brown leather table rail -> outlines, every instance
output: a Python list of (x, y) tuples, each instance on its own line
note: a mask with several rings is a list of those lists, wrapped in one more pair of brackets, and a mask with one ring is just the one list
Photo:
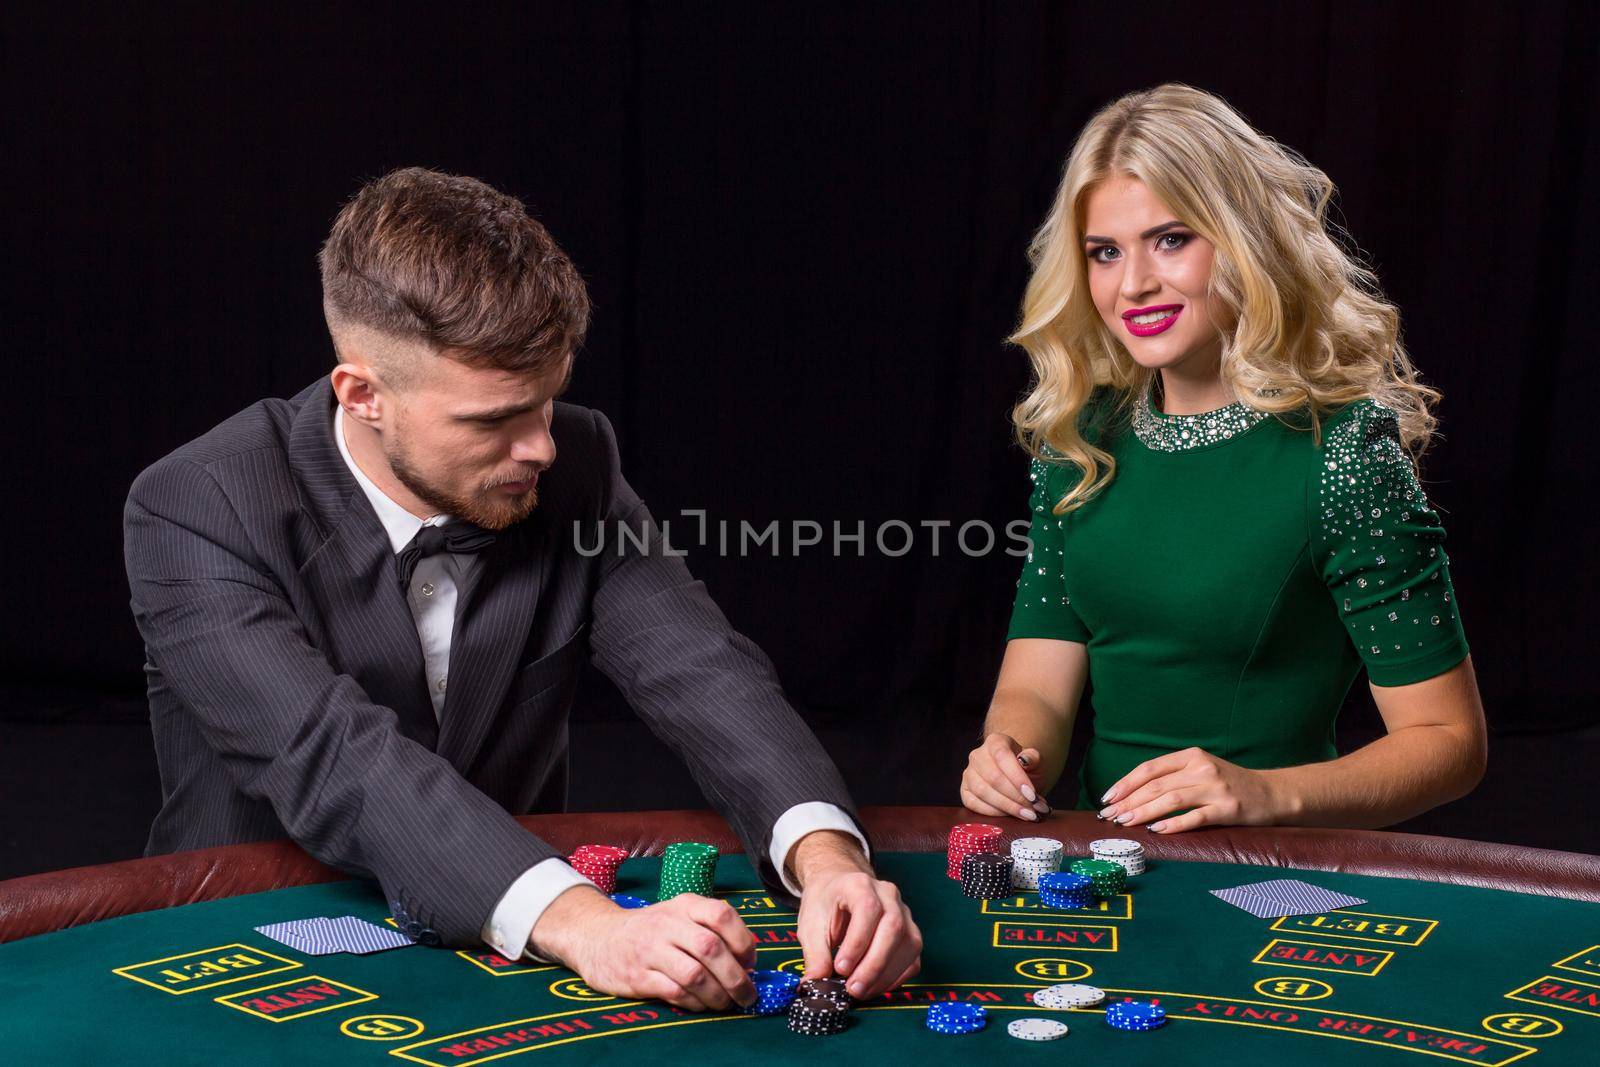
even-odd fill
[[(967, 821), (996, 823), (1011, 836), (1052, 836), (1064, 842), (1069, 852), (1087, 854), (1090, 840), (1110, 836), (1138, 838), (1156, 859), (1248, 864), (1409, 878), (1600, 902), (1600, 857), (1491, 843), (1374, 831), (1270, 827), (1211, 828), (1168, 837), (1111, 828), (1088, 812), (1058, 811), (1039, 824), (977, 817), (956, 807), (867, 807), (861, 812), (876, 849), (887, 851), (941, 851), (950, 825)], [(288, 840), (221, 847), (33, 875), (0, 882), (0, 942), (136, 912), (299, 885), (345, 879), (350, 876), (320, 863)], [(634, 855), (657, 854), (670, 842), (685, 840), (706, 841), (729, 851), (743, 850), (725, 822), (709, 810), (524, 816), (519, 821), (565, 852), (583, 843), (602, 842), (628, 847)]]

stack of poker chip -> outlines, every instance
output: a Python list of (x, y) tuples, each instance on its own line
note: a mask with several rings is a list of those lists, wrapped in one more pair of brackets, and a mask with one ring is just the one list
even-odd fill
[(1057, 909), (1084, 909), (1092, 907), (1094, 903), (1093, 883), (1091, 877), (1071, 872), (1055, 872), (1041, 875), (1038, 880), (1039, 902), (1046, 907)]
[(949, 832), (947, 846), (947, 876), (954, 880), (961, 879), (962, 861), (968, 855), (979, 853), (998, 853), (1001, 834), (1000, 828), (984, 824), (965, 823), (954, 826)]
[(848, 1026), (850, 1010), (833, 999), (800, 995), (793, 999), (787, 1010), (788, 1026), (791, 1032), (813, 1036), (824, 1036), (840, 1033)]
[(1145, 870), (1145, 849), (1139, 842), (1125, 839), (1099, 839), (1091, 842), (1091, 853), (1095, 859), (1113, 862), (1123, 867), (1128, 878), (1143, 874)]
[(1069, 868), (1072, 873), (1084, 875), (1091, 879), (1093, 894), (1099, 898), (1107, 898), (1115, 896), (1123, 891), (1126, 883), (1126, 870), (1119, 864), (1108, 860), (1092, 859), (1080, 859), (1073, 862)]
[(1007, 1031), (1010, 1036), (1021, 1040), (1039, 1042), (1056, 1040), (1067, 1035), (1069, 1029), (1067, 1025), (1059, 1020), (1040, 1018), (1019, 1018), (1008, 1023)]
[(660, 873), (660, 881), (657, 900), (664, 901), (685, 893), (709, 896), (713, 894), (715, 869), (719, 853), (717, 846), (695, 842), (679, 842), (668, 845), (663, 854)]
[(612, 893), (609, 898), (620, 907), (631, 910), (650, 906), (650, 901), (632, 895)]
[(795, 998), (800, 981), (798, 976), (791, 973), (773, 970), (756, 970), (748, 973), (758, 995), (757, 1002), (741, 1010), (745, 1013), (755, 1015), (773, 1015), (787, 1012)]
[(1041, 875), (1058, 872), (1063, 861), (1064, 848), (1061, 842), (1051, 838), (1029, 837), (1016, 839), (1011, 843), (1010, 852), (1013, 862), (1012, 884), (1014, 888), (1034, 891), (1039, 888), (1039, 879)]
[(1106, 1022), (1113, 1028), (1126, 1031), (1147, 1031), (1156, 1029), (1164, 1023), (1166, 1016), (1165, 1010), (1150, 1002), (1138, 1001), (1123, 1001), (1108, 1005), (1105, 1012)]
[(579, 847), (567, 861), (575, 870), (595, 884), (600, 891), (609, 895), (615, 893), (618, 868), (629, 855), (626, 849), (610, 845), (586, 844)]
[(948, 1003), (942, 1002), (929, 1005), (926, 1015), (926, 1027), (935, 1033), (956, 1035), (975, 1033), (985, 1028), (987, 1021), (987, 1011), (982, 1005), (970, 1003)]
[(973, 899), (996, 899), (1010, 896), (1012, 891), (1013, 861), (1010, 856), (996, 853), (973, 853), (964, 857), (961, 864), (961, 880), (963, 896)]
[(1032, 995), (1032, 1001), (1036, 1006), (1054, 1010), (1071, 1010), (1096, 1006), (1105, 1000), (1104, 990), (1094, 986), (1078, 983), (1061, 983), (1035, 991)]
[(798, 982), (797, 995), (801, 997), (816, 998), (833, 1001), (848, 1011), (854, 1007), (854, 999), (848, 994), (846, 982), (842, 979), (834, 978), (813, 978)]

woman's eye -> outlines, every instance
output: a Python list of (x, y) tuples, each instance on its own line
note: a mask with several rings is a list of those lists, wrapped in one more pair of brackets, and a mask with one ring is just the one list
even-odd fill
[[(1168, 251), (1175, 251), (1183, 247), (1189, 239), (1189, 235), (1175, 232), (1168, 232), (1157, 237), (1157, 249)], [(1117, 252), (1116, 246), (1102, 245), (1089, 250), (1087, 254), (1092, 261), (1098, 263), (1108, 263), (1112, 260), (1101, 256), (1105, 252)], [(1169, 238), (1176, 243), (1169, 245), (1161, 245)]]

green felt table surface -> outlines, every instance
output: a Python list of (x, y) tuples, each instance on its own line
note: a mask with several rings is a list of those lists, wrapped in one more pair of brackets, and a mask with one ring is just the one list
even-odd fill
[[(563, 968), (511, 964), (492, 955), (415, 946), (367, 955), (305, 955), (254, 932), (257, 925), (318, 915), (386, 919), (384, 896), (370, 883), (354, 881), (279, 890), (123, 917), (0, 945), (0, 1061), (9, 1064), (470, 1064), (823, 1062), (1044, 1062), (1259, 1064), (1600, 1063), (1600, 905), (1407, 880), (1306, 872), (1305, 881), (1367, 899), (1368, 903), (1317, 916), (1262, 920), (1213, 897), (1208, 890), (1297, 874), (1281, 868), (1155, 862), (1120, 895), (1087, 912), (1045, 910), (1031, 893), (989, 902), (965, 899), (938, 854), (879, 855), (881, 873), (899, 883), (926, 937), (923, 973), (910, 985), (857, 1009), (846, 1033), (823, 1038), (790, 1034), (782, 1017), (683, 1014), (657, 1002), (625, 1001), (597, 994)], [(736, 905), (757, 935), (761, 967), (799, 969), (793, 914), (760, 888), (743, 856), (725, 856), (718, 865), (718, 891)], [(1054, 1012), (1032, 1007), (1029, 992), (1060, 980), (1104, 987), (1112, 998), (1156, 999), (1170, 1014), (1166, 1026), (1149, 1034), (1115, 1031), (1097, 1010)], [(973, 1000), (989, 1008), (989, 1028), (969, 1036), (939, 1036), (922, 1025), (928, 1001)], [(1068, 1022), (1070, 1034), (1058, 1042), (1027, 1043), (1006, 1035), (1009, 1020), (1043, 1014)], [(624, 863), (618, 890), (652, 897), (660, 861), (644, 857)]]

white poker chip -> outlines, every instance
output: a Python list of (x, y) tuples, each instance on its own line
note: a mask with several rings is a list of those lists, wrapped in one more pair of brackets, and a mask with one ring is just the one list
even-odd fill
[(1091, 842), (1090, 847), (1092, 853), (1109, 857), (1124, 857), (1140, 855), (1145, 851), (1143, 845), (1136, 841), (1125, 839), (1100, 839)]
[(1036, 892), (1038, 888), (1038, 880), (1042, 875), (1059, 871), (1064, 859), (1064, 847), (1061, 842), (1051, 838), (1032, 837), (1015, 839), (1010, 845), (1013, 859), (1012, 888)]
[(1021, 853), (1031, 856), (1047, 856), (1064, 852), (1063, 843), (1053, 838), (1035, 837), (1015, 839), (1011, 844), (1010, 849), (1013, 855)]
[(1007, 1031), (1011, 1037), (1028, 1041), (1049, 1041), (1056, 1040), (1067, 1035), (1069, 1031), (1068, 1025), (1057, 1020), (1041, 1018), (1022, 1018), (1008, 1022)]
[(1033, 1003), (1037, 1006), (1058, 1010), (1089, 1007), (1102, 1003), (1105, 998), (1104, 990), (1091, 985), (1076, 983), (1064, 983), (1051, 986), (1035, 991), (1033, 995)]

